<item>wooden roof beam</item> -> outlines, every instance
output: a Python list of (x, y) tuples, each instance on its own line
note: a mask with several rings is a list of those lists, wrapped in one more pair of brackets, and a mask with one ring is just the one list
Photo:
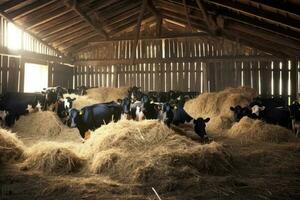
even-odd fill
[(231, 1), (215, 0), (203, 0), (205, 1), (212, 4), (231, 10), (242, 13), (246, 15), (262, 19), (272, 23), (275, 24), (285, 27), (287, 27), (300, 30), (300, 24), (298, 20), (288, 17), (289, 16), (284, 17), (279, 15), (275, 13), (271, 13), (267, 11), (263, 11), (257, 8), (240, 3)]
[(203, 16), (203, 18), (207, 26), (209, 31), (213, 34), (215, 34), (217, 29), (217, 25), (216, 24), (209, 16), (207, 12), (204, 3), (203, 5), (203, 0), (196, 0), (196, 2), (201, 11), (201, 12)]
[(71, 10), (67, 8), (63, 7), (61, 7), (52, 12), (46, 14), (46, 15), (36, 18), (33, 21), (29, 22), (31, 24), (25, 29), (28, 30), (34, 29), (34, 28), (51, 21), (70, 12), (71, 12)]
[(300, 51), (300, 42), (295, 40), (290, 39), (285, 37), (279, 36), (273, 33), (268, 32), (257, 28), (258, 29), (254, 29), (250, 28), (246, 25), (241, 24), (237, 22), (230, 22), (226, 23), (226, 28), (235, 30), (247, 33), (264, 39), (281, 45), (286, 46), (297, 49)]
[(46, 6), (51, 4), (57, 0), (38, 0), (33, 3), (19, 9), (13, 12), (9, 13), (10, 18), (14, 20), (16, 20), (29, 14)]
[(293, 4), (290, 2), (281, 1), (259, 0), (251, 0), (251, 1), (256, 3), (260, 5), (263, 5), (274, 8), (278, 10), (283, 11), (287, 13), (297, 15), (299, 16), (300, 14), (300, 6), (297, 4)]
[(136, 27), (136, 33), (134, 41), (132, 51), (132, 55), (131, 53), (132, 57), (132, 63), (133, 65), (136, 55), (136, 50), (140, 34), (141, 23), (147, 6), (147, 2), (148, 2), (147, 0), (143, 0), (142, 2), (140, 14), (139, 14)]
[(153, 14), (156, 18), (156, 36), (159, 37), (161, 35), (162, 23), (163, 18), (162, 18), (161, 14), (156, 8), (153, 3), (153, 0), (148, 0), (147, 3), (147, 5), (149, 9)]
[[(292, 56), (294, 57), (299, 55), (299, 51), (288, 47), (284, 47), (284, 48), (280, 45), (262, 38), (238, 31), (223, 29), (222, 32), (223, 34), (228, 36), (229, 35), (235, 38), (237, 38), (241, 39), (245, 41), (251, 42), (258, 45), (263, 45), (266, 49), (266, 47), (270, 49), (271, 51), (275, 52), (279, 52), (284, 55)], [(260, 50), (264, 50), (262, 49), (260, 48)]]
[(9, 1), (8, 1), (3, 4), (1, 4), (0, 9), (2, 11), (6, 11), (26, 1), (27, 0), (11, 0)]
[(66, 21), (56, 25), (52, 27), (52, 26), (40, 32), (39, 35), (43, 36), (41, 37), (46, 37), (50, 36), (59, 32), (64, 32), (64, 30), (72, 26), (79, 24), (84, 23), (79, 16), (78, 16), (71, 18)]
[(87, 29), (83, 29), (81, 30), (76, 32), (76, 34), (70, 34), (66, 36), (53, 41), (54, 42), (50, 42), (54, 45), (52, 46), (64, 46), (62, 45), (68, 42), (73, 41), (75, 40), (76, 42), (76, 39), (84, 37), (84, 36), (95, 32), (91, 31), (93, 30)]
[(79, 7), (77, 4), (77, 0), (73, 0), (70, 4), (70, 1), (65, 1), (66, 4), (74, 11), (85, 21), (99, 34), (100, 34), (106, 38), (104, 39), (108, 39), (109, 37), (105, 30), (101, 27), (93, 22)]
[(119, 2), (119, 0), (111, 0), (104, 2), (103, 1), (103, 0), (101, 1), (96, 1), (96, 4), (91, 7), (93, 8), (89, 9), (88, 8), (87, 14), (90, 15), (99, 10), (104, 9), (109, 6), (110, 6), (115, 3)]
[(70, 49), (71, 49), (75, 46), (79, 45), (80, 44), (87, 44), (90, 38), (99, 38), (99, 34), (97, 33), (93, 33), (89, 34), (85, 34), (84, 37), (80, 37), (79, 39), (76, 39), (76, 41), (73, 40), (66, 43), (61, 46), (60, 48), (62, 51), (70, 53), (71, 52)]
[(72, 35), (73, 34), (77, 34), (78, 31), (83, 30), (90, 29), (91, 32), (91, 27), (84, 23), (82, 24), (77, 24), (68, 28), (64, 29), (64, 31), (63, 32), (59, 32), (50, 36), (46, 37), (43, 37), (43, 39), (49, 43), (55, 42), (56, 41), (66, 36)]
[(283, 36), (284, 37), (288, 37), (293, 39), (300, 40), (300, 32), (295, 31), (290, 29), (284, 29), (281, 27), (272, 25), (272, 24), (265, 23), (259, 20), (256, 20), (248, 16), (242, 15), (235, 13), (230, 13), (226, 10), (219, 10), (218, 12), (220, 16), (224, 17), (225, 20), (228, 19), (239, 22), (243, 24), (245, 24), (253, 28), (258, 28), (272, 32)]

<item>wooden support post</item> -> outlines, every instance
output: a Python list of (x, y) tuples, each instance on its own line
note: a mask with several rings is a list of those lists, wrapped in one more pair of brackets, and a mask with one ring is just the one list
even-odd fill
[(285, 100), (287, 104), (288, 102), (288, 60), (283, 60), (282, 63), (282, 96)]
[(291, 59), (291, 69), (290, 73), (291, 89), (291, 103), (296, 100), (297, 100), (298, 86), (298, 65), (297, 67), (298, 63), (297, 60), (293, 59), (292, 61)]
[(141, 7), (141, 9), (140, 13), (138, 17), (136, 29), (136, 33), (133, 46), (132, 48), (132, 52), (131, 56), (132, 54), (131, 64), (133, 64), (135, 60), (136, 54), (136, 49), (137, 47), (140, 34), (140, 30), (141, 24), (144, 14), (145, 10), (146, 10), (147, 0), (143, 0)]

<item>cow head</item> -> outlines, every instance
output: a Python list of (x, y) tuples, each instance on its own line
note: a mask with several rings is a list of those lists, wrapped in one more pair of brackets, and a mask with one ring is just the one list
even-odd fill
[(242, 107), (238, 105), (239, 106), (231, 107), (230, 106), (230, 110), (234, 112), (234, 120), (235, 122), (239, 122), (241, 118), (243, 118), (245, 116), (250, 116), (251, 114), (251, 110), (247, 107), (242, 108)]
[(83, 112), (73, 108), (74, 109), (69, 110), (69, 112), (67, 120), (67, 125), (72, 128), (73, 128), (77, 127), (77, 123), (78, 123), (80, 117), (84, 114)]
[(202, 119), (204, 118), (196, 118), (198, 119), (194, 120), (194, 128), (196, 133), (202, 138), (206, 135), (206, 133), (205, 126), (206, 128), (206, 123), (210, 121), (210, 118)]
[(260, 112), (264, 110), (265, 110), (265, 106), (254, 105), (251, 109), (252, 110), (252, 114), (257, 115), (255, 116), (260, 116)]
[(64, 100), (64, 108), (68, 110), (71, 109), (73, 105), (73, 101), (77, 100), (76, 99), (76, 98), (75, 98), (68, 97), (64, 98), (63, 102)]

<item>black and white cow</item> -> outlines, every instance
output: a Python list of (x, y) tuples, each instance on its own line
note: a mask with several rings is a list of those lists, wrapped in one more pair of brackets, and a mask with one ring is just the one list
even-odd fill
[(18, 120), (21, 115), (25, 115), (28, 114), (30, 109), (35, 109), (37, 105), (43, 104), (41, 103), (44, 102), (44, 95), (39, 93), (26, 93), (8, 92), (3, 95), (0, 100), (0, 110), (4, 112), (6, 112), (5, 119), (2, 120), (5, 121), (6, 126), (10, 126), (14, 125), (15, 121)]
[(63, 118), (67, 117), (69, 111), (73, 106), (73, 101), (77, 100), (75, 99), (77, 98), (65, 97), (67, 98), (62, 98), (58, 100), (57, 114), (61, 119), (65, 119)]
[(115, 102), (107, 102), (109, 103), (104, 103), (96, 104), (82, 108), (81, 110), (73, 109), (70, 110), (67, 122), (67, 125), (72, 128), (73, 128), (77, 127), (79, 131), (82, 138), (87, 139), (91, 136), (90, 135), (89, 130), (94, 130), (100, 127), (102, 126), (100, 125), (106, 124), (112, 121), (118, 121), (121, 117), (122, 110), (122, 106), (119, 104)]
[(207, 137), (206, 130), (205, 131), (206, 123), (210, 121), (210, 118), (202, 119), (204, 118), (198, 118), (193, 121), (194, 125), (194, 129), (195, 133), (199, 135), (201, 139), (205, 139), (203, 138)]
[(299, 137), (300, 137), (300, 105), (298, 101), (294, 101), (289, 107), (290, 112), (291, 116), (292, 124), (292, 129), (296, 136)]
[(246, 116), (250, 118), (255, 118), (255, 117), (252, 113), (251, 109), (247, 106), (246, 107), (242, 107), (239, 105), (238, 105), (234, 107), (230, 107), (230, 110), (233, 111), (234, 117), (233, 115), (234, 119), (235, 122), (239, 122), (242, 118)]

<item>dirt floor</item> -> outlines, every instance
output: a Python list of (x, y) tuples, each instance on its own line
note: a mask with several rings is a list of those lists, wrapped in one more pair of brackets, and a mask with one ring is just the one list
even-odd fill
[[(24, 158), (11, 162), (3, 162), (0, 167), (0, 200), (11, 199), (15, 200), (36, 199), (102, 199), (124, 199), (128, 200), (139, 199), (146, 199), (151, 200), (158, 199), (152, 189), (154, 187), (162, 200), (194, 199), (264, 199), (300, 199), (300, 140), (292, 136), (285, 141), (272, 141), (242, 140), (238, 137), (228, 137), (229, 131), (223, 130), (219, 132), (208, 131), (210, 142), (219, 145), (221, 150), (212, 148), (207, 144), (202, 144), (197, 136), (193, 131), (192, 124), (188, 124), (177, 127), (168, 128), (153, 121), (135, 122), (121, 122), (98, 129), (94, 134), (104, 134), (103, 138), (96, 135), (90, 142), (82, 143), (77, 129), (70, 129), (63, 124), (49, 112), (41, 113), (33, 113), (20, 119), (18, 124), (12, 130), (25, 145), (25, 148), (30, 148), (41, 141), (66, 142), (70, 143), (72, 151), (80, 147), (82, 152), (87, 148), (93, 149), (87, 153), (97, 153), (95, 149), (111, 150), (117, 147), (122, 155), (126, 155), (125, 159), (134, 166), (127, 166), (123, 168), (130, 170), (140, 163), (146, 167), (137, 181), (131, 181), (136, 178), (130, 173), (125, 173), (123, 178), (119, 176), (124, 174), (118, 171), (120, 166), (113, 163), (106, 163), (105, 168), (99, 173), (92, 173), (88, 167), (84, 166), (79, 172), (63, 174), (46, 173), (36, 169), (24, 170)], [(53, 119), (41, 129), (37, 128), (45, 119)], [(29, 120), (40, 120), (29, 129), (26, 125), (30, 127)], [(131, 162), (138, 159), (138, 163)], [(110, 133), (115, 137), (109, 137)], [(94, 142), (99, 140), (99, 144)], [(130, 142), (130, 146), (125, 146)]]

